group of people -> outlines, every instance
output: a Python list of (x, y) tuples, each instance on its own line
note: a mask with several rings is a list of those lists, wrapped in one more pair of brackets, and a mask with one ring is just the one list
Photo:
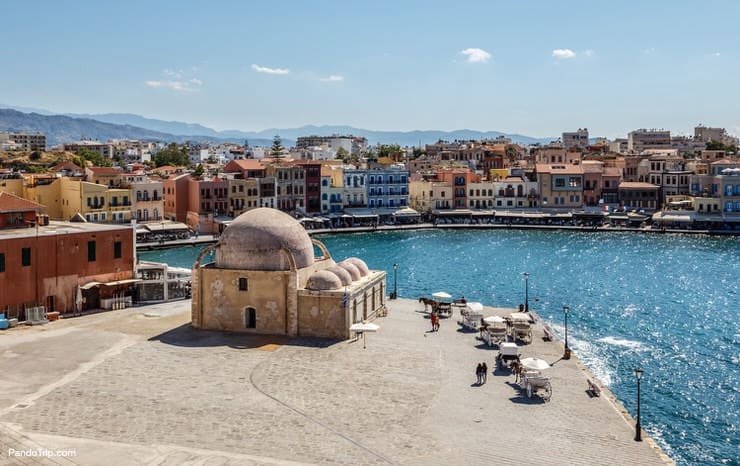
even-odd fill
[(485, 362), (481, 362), (483, 363), (479, 363), (476, 369), (477, 380), (477, 384), (480, 385), (486, 383), (487, 379), (488, 368)]

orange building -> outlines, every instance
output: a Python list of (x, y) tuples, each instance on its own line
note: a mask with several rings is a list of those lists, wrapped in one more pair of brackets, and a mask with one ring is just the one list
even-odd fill
[(451, 207), (455, 209), (468, 209), (467, 190), (469, 183), (479, 183), (481, 178), (476, 174), (467, 169), (439, 169), (436, 173), (436, 181), (451, 183), (453, 191), (453, 204)]
[[(47, 222), (36, 214), (40, 205), (3, 193), (0, 197), (0, 279), (0, 307), (8, 316), (25, 320), (25, 310), (30, 307), (45, 306), (47, 312), (58, 311), (62, 313), (101, 307), (103, 300), (123, 295), (134, 281), (134, 252), (133, 229), (129, 226), (63, 222)], [(84, 302), (78, 304), (78, 293)]]

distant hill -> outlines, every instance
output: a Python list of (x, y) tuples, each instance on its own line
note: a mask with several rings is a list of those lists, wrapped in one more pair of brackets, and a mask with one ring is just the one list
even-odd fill
[[(196, 141), (234, 142), (243, 144), (243, 139), (223, 137), (215, 137), (207, 135), (187, 135), (173, 134), (149, 129), (127, 124), (116, 124), (104, 122), (88, 118), (77, 118), (61, 115), (43, 115), (36, 113), (25, 113), (14, 110), (0, 108), (0, 131), (21, 132), (38, 132), (46, 134), (48, 147), (67, 142), (72, 142), (87, 139), (106, 141), (110, 139), (133, 139), (149, 141), (175, 142)], [(272, 138), (268, 140), (249, 142), (254, 145), (260, 144), (267, 145), (271, 144)]]
[(183, 142), (187, 140), (243, 143), (246, 139), (251, 146), (269, 146), (274, 136), (279, 134), (286, 146), (293, 145), (298, 137), (311, 135), (328, 136), (335, 134), (361, 136), (368, 139), (369, 144), (399, 144), (406, 147), (432, 143), (439, 141), (492, 139), (500, 136), (509, 137), (515, 142), (526, 144), (547, 143), (556, 138), (535, 138), (523, 135), (503, 133), (496, 131), (480, 131), (464, 129), (451, 131), (427, 130), (403, 131), (385, 131), (369, 130), (342, 125), (304, 126), (296, 128), (272, 128), (259, 131), (247, 131), (233, 130), (217, 131), (199, 124), (159, 120), (126, 113), (48, 115), (44, 109), (33, 113), (25, 113), (10, 109), (0, 109), (0, 130), (8, 129), (45, 132), (50, 145), (87, 138), (106, 140), (110, 138), (125, 138), (174, 142)]

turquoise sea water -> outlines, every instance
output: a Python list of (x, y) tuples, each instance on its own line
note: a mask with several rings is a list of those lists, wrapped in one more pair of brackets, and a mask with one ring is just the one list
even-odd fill
[[(738, 286), (740, 279), (740, 240), (730, 237), (538, 231), (431, 230), (427, 231), (385, 232), (320, 237), (337, 261), (354, 255), (365, 260), (371, 268), (387, 270), (389, 292), (394, 284), (393, 263), (398, 263), (398, 296), (412, 299), (442, 290), (490, 305), (514, 307), (524, 301), (524, 271), (529, 272), (530, 307), (550, 322), (556, 331), (563, 335), (563, 305), (569, 305), (568, 327), (569, 343), (576, 353), (617, 396), (634, 417), (636, 410), (636, 385), (633, 369), (639, 366), (645, 371), (641, 386), (643, 426), (678, 464), (740, 464), (738, 457), (740, 409), (740, 336)], [(164, 261), (177, 266), (191, 266), (200, 248), (184, 248), (140, 253), (143, 259)]]

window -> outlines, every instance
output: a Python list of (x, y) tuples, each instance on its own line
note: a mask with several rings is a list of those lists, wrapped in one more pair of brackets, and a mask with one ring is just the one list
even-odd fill
[(114, 244), (114, 259), (118, 259), (122, 257), (122, 245), (121, 241), (115, 241)]
[(576, 187), (580, 186), (580, 178), (578, 177), (570, 177), (569, 180), (569, 186), (572, 187)]
[(31, 248), (22, 248), (21, 255), (22, 261), (22, 265), (23, 267), (30, 266), (31, 264)]
[(565, 187), (565, 180), (562, 178), (556, 178), (555, 181), (555, 186), (556, 188), (560, 188)]
[(4, 253), (0, 253), (0, 272), (4, 272), (5, 270), (5, 255)]
[(92, 262), (96, 261), (96, 242), (94, 241), (88, 241), (88, 262)]
[(238, 282), (239, 290), (242, 291), (248, 291), (248, 279), (245, 277), (240, 277)]

